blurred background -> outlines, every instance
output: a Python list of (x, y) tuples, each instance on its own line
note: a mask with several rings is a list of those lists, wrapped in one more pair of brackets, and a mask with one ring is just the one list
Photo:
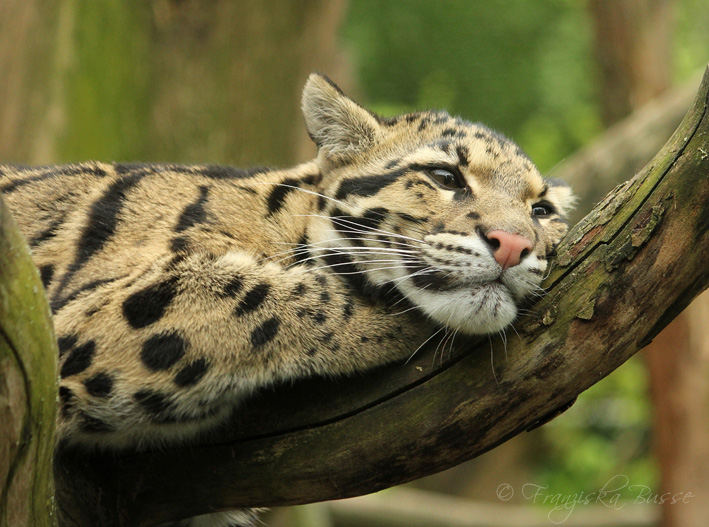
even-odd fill
[[(324, 72), (362, 103), (382, 115), (439, 107), (495, 128), (518, 142), (546, 175), (568, 179), (583, 199), (575, 220), (583, 216), (600, 197), (641, 168), (666, 141), (690, 105), (709, 56), (709, 3), (703, 0), (427, 0), (61, 0), (0, 0), (0, 162), (43, 164), (87, 160), (154, 161), (286, 166), (311, 158), (315, 152), (304, 131), (299, 105), (301, 87), (310, 71)], [(705, 527), (709, 517), (709, 304), (705, 293), (642, 352), (584, 394), (570, 410), (541, 429), (518, 436), (485, 455), (443, 473), (369, 497), (272, 511), (263, 520), (272, 527), (554, 525)]]

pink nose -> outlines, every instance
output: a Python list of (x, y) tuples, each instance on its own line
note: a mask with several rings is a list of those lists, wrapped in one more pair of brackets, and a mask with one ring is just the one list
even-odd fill
[(503, 270), (519, 264), (521, 259), (533, 248), (533, 244), (530, 240), (523, 236), (507, 232), (503, 230), (493, 230), (486, 233), (487, 241), (492, 248), (495, 260), (499, 263)]

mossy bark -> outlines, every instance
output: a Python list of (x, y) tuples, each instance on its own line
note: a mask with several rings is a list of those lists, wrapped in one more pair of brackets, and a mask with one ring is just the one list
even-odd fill
[(48, 527), (56, 525), (52, 464), (55, 413), (57, 393), (56, 370), (56, 345), (48, 307), (38, 273), (31, 260), (28, 248), (8, 210), (0, 196), (0, 527)]
[(573, 230), (559, 248), (556, 266), (546, 283), (548, 294), (531, 308), (532, 315), (524, 317), (506, 343), (484, 339), (463, 344), (447, 361), (438, 356), (435, 344), (404, 365), (393, 365), (362, 377), (336, 381), (309, 380), (262, 395), (251, 401), (224, 433), (210, 444), (123, 456), (62, 453), (57, 473), (63, 505), (69, 511), (82, 511), (84, 519), (71, 525), (139, 526), (225, 508), (284, 505), (348, 497), (374, 491), (440, 471), (485, 452), (518, 433), (542, 424), (574, 401), (577, 395), (614, 370), (648, 342), (709, 284), (709, 160), (708, 70), (693, 107), (669, 142), (639, 175), (614, 190)]

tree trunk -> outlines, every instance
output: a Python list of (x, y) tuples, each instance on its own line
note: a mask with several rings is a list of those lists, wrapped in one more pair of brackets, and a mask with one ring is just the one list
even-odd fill
[(693, 107), (671, 139), (641, 174), (617, 188), (574, 229), (559, 248), (556, 266), (546, 283), (548, 294), (531, 308), (533, 312), (515, 327), (520, 338), (509, 339), (505, 357), (502, 341), (492, 343), (496, 364), (490, 366), (488, 339), (468, 343), (447, 362), (433, 361), (434, 346), (405, 365), (396, 364), (361, 377), (333, 381), (311, 380), (263, 394), (248, 403), (228, 429), (212, 443), (157, 452), (114, 455), (60, 452), (57, 467), (58, 498), (66, 515), (64, 525), (140, 526), (215, 510), (248, 506), (284, 505), (347, 497), (374, 491), (442, 470), (486, 451), (524, 430), (538, 426), (569, 405), (579, 393), (603, 378), (649, 342), (709, 284), (709, 177), (709, 69)]
[(57, 67), (56, 36), (60, 31), (59, 14), (63, 9), (61, 3), (52, 1), (1, 0), (0, 7), (0, 159), (4, 162), (38, 162), (38, 151), (45, 147), (37, 136), (37, 131), (43, 128), (49, 119), (56, 120), (62, 116), (50, 111), (50, 100), (57, 87), (52, 80)]
[(252, 0), (234, 2), (206, 0), (159, 0), (153, 3), (156, 29), (154, 46), (151, 139), (150, 155), (171, 162), (224, 162), (239, 166), (256, 162), (284, 167), (311, 157), (302, 146), (308, 140), (299, 110), (301, 89), (308, 74), (319, 69), (331, 73), (337, 62), (335, 41), (344, 5), (344, 1), (312, 0), (296, 2), (289, 0), (272, 0), (266, 4)]
[(0, 11), (0, 161), (43, 164), (91, 159), (107, 160), (289, 165), (312, 157), (313, 148), (305, 132), (299, 108), (301, 90), (308, 73), (318, 70), (337, 75), (344, 70), (337, 52), (336, 35), (345, 5), (345, 0), (274, 0), (270, 1), (156, 0), (147, 3), (104, 0), (100, 2), (29, 0), (1, 0)]
[(671, 80), (671, 0), (591, 0), (589, 6), (594, 24), (596, 57), (599, 68), (601, 109), (606, 125), (610, 125), (625, 117), (667, 89)]
[(57, 387), (56, 359), (57, 353), (49, 310), (39, 276), (32, 262), (28, 248), (6, 206), (0, 196), (0, 527), (49, 527), (56, 525), (52, 464)]

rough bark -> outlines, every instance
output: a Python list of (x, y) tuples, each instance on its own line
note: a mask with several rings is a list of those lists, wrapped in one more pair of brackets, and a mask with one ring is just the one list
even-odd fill
[(546, 282), (548, 292), (517, 325), (505, 348), (502, 340), (467, 342), (448, 360), (442, 361), (433, 346), (405, 365), (396, 364), (361, 377), (332, 381), (312, 380), (266, 393), (249, 402), (230, 426), (209, 444), (155, 452), (120, 455), (60, 453), (56, 469), (61, 507), (76, 520), (65, 525), (145, 526), (158, 521), (227, 508), (294, 504), (353, 496), (374, 491), (442, 470), (486, 451), (517, 434), (542, 423), (646, 345), (709, 284), (709, 177), (708, 69), (692, 109), (668, 143), (638, 176), (615, 189), (571, 232), (558, 251), (556, 267)]
[(57, 524), (53, 506), (54, 494), (52, 468), (55, 411), (57, 394), (56, 379), (56, 348), (49, 310), (37, 271), (32, 262), (28, 248), (8, 210), (0, 198), (0, 527), (50, 527)]

